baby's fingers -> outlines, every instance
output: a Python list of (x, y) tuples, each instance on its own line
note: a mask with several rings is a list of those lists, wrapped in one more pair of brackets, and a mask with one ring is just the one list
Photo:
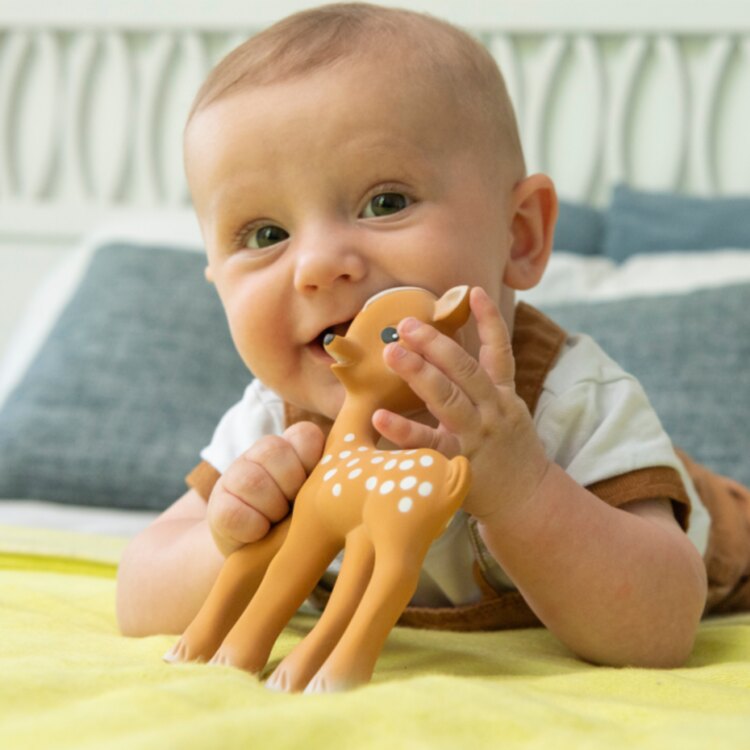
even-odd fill
[(307, 476), (306, 468), (297, 452), (290, 442), (283, 437), (273, 435), (269, 435), (256, 442), (231, 468), (237, 467), (237, 471), (233, 478), (236, 482), (237, 494), (258, 510), (268, 516), (271, 521), (278, 521), (285, 516), (288, 508), (288, 501), (293, 500)]
[(430, 448), (438, 451), (449, 457), (457, 455), (459, 451), (459, 444), (453, 435), (414, 421), (393, 412), (383, 409), (378, 409), (373, 416), (373, 424), (383, 437), (401, 449), (424, 448)]
[(227, 555), (242, 545), (256, 541), (264, 537), (269, 531), (271, 524), (268, 518), (234, 494), (226, 490), (218, 483), (212, 492), (207, 509), (207, 521), (217, 545), (224, 555)]
[[(474, 406), (464, 390), (458, 382), (433, 362), (440, 359), (433, 352), (429, 352), (429, 346), (423, 348), (421, 352), (409, 350), (399, 344), (388, 344), (384, 351), (385, 361), (389, 368), (399, 375), (425, 404), (430, 413), (450, 432), (458, 433), (470, 427), (474, 418)], [(432, 333), (439, 335), (435, 330), (431, 329)], [(424, 330), (431, 327), (423, 325)], [(412, 345), (413, 338), (407, 342)], [(431, 361), (426, 358), (432, 354)]]
[(474, 287), (471, 292), (470, 299), (471, 310), (477, 322), (477, 330), (479, 335), (481, 346), (479, 354), (479, 362), (483, 369), (489, 376), (495, 386), (514, 386), (515, 362), (513, 355), (511, 339), (505, 322), (496, 305), (481, 287)]
[(283, 438), (288, 441), (295, 452), (304, 469), (306, 475), (310, 474), (322, 456), (325, 438), (321, 429), (312, 422), (297, 422), (289, 427), (283, 434)]
[[(497, 393), (494, 383), (478, 361), (464, 350), (455, 340), (441, 333), (431, 325), (408, 318), (399, 324), (398, 331), (409, 352), (397, 344), (389, 344), (385, 349), (386, 363), (408, 382), (414, 391), (420, 395), (433, 413), (450, 431), (456, 431), (459, 425), (453, 426), (444, 421), (452, 411), (462, 424), (473, 406), (492, 401)], [(439, 415), (432, 409), (433, 405), (446, 412)], [(416, 359), (412, 353), (420, 354), (420, 359)]]

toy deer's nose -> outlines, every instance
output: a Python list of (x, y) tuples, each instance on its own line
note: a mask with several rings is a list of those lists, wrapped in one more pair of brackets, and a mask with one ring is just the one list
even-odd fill
[(323, 341), (325, 350), (334, 358), (339, 365), (350, 365), (361, 359), (362, 353), (360, 347), (355, 343), (344, 336), (328, 332), (324, 337)]

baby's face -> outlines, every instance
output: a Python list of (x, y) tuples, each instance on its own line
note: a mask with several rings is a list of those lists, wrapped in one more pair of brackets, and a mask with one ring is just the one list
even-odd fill
[[(501, 304), (502, 280), (509, 244), (509, 192), (488, 176), (487, 155), (477, 141), (482, 134), (467, 133), (465, 118), (456, 117), (444, 95), (414, 90), (406, 72), (400, 77), (381, 73), (377, 68), (348, 64), (301, 79), (242, 91), (210, 105), (193, 119), (186, 137), (187, 173), (208, 253), (209, 271), (225, 308), (234, 341), (246, 364), (263, 382), (293, 404), (333, 418), (343, 402), (343, 388), (330, 371), (332, 361), (321, 346), (323, 333), (332, 328), (339, 333), (373, 294), (392, 286), (423, 286), (438, 295), (459, 284), (480, 285)], [(464, 339), (468, 349), (476, 353), (476, 335), (470, 329)]]

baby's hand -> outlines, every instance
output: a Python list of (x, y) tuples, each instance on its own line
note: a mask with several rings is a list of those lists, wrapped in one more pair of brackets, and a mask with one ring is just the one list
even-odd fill
[(435, 429), (383, 409), (374, 414), (373, 424), (384, 437), (402, 448), (432, 447), (450, 456), (460, 453), (469, 458), (472, 466), (472, 488), (464, 504), (465, 511), (484, 521), (531, 498), (540, 483), (549, 463), (526, 405), (515, 392), (514, 377), (515, 366), (509, 334), (500, 312), (484, 290), (478, 287), (471, 290), (470, 302), (481, 344), (478, 361), (471, 356), (458, 344), (429, 325), (407, 318), (398, 325), (400, 343), (387, 345), (384, 354), (387, 365), (407, 382), (440, 424)]
[(291, 500), (295, 498), (300, 488), (321, 457), (324, 443), (323, 432), (311, 422), (300, 422), (289, 427), (282, 436), (269, 435), (262, 438), (232, 463), (216, 484), (208, 501), (207, 518), (215, 543), (225, 557), (245, 544), (259, 540), (267, 534), (273, 524), (279, 522), (289, 513)]

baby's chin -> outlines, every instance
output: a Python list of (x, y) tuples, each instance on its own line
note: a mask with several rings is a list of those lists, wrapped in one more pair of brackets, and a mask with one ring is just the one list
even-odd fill
[(336, 381), (330, 384), (322, 385), (302, 393), (289, 394), (284, 396), (283, 387), (279, 393), (285, 401), (302, 410), (325, 418), (332, 421), (336, 418), (344, 402), (344, 387)]

